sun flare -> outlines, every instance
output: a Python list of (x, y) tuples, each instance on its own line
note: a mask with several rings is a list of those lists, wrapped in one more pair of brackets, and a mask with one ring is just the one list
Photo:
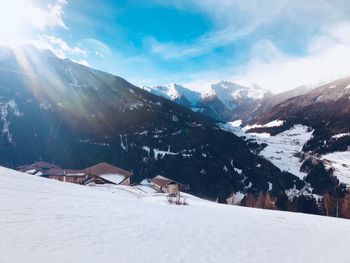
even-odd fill
[(10, 0), (12, 1), (7, 1), (0, 4), (0, 40), (2, 44), (12, 45), (15, 44), (15, 45), (20, 44), (20, 39), (30, 37), (32, 30), (36, 30), (43, 31), (45, 27), (50, 26), (51, 23), (55, 23), (55, 15), (61, 10), (57, 10), (57, 7), (52, 5), (40, 6), (37, 2), (29, 0)]
[(7, 1), (1, 4), (0, 13), (0, 39), (4, 42), (10, 44), (25, 31), (25, 21), (27, 16), (25, 10), (26, 5), (24, 1), (18, 0), (14, 0), (10, 1)]

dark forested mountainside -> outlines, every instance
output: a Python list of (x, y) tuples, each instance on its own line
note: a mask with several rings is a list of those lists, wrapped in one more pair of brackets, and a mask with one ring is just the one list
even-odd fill
[(251, 152), (244, 141), (232, 134), (221, 130), (208, 119), (170, 101), (137, 88), (124, 79), (77, 64), (67, 59), (63, 60), (56, 57), (49, 51), (40, 51), (30, 45), (13, 50), (2, 47), (0, 59), (0, 122), (2, 133), (0, 143), (0, 164), (12, 167), (40, 160), (51, 162), (63, 167), (81, 168), (105, 161), (133, 171), (135, 181), (161, 174), (189, 185), (191, 192), (204, 197), (224, 201), (232, 192), (255, 193), (269, 191), (276, 196), (286, 189), (303, 186), (303, 182), (295, 176), (281, 171), (266, 160)]

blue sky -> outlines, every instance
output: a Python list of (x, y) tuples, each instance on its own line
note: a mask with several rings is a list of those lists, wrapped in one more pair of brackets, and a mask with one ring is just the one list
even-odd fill
[(235, 81), (243, 84), (256, 83), (275, 92), (279, 92), (304, 84), (315, 83), (350, 74), (350, 4), (344, 0), (316, 0), (312, 1), (290, 0), (202, 0), (190, 1), (168, 0), (113, 0), (98, 1), (90, 0), (14, 0), (1, 4), (0, 23), (13, 25), (0, 30), (0, 43), (9, 45), (31, 43), (41, 48), (49, 48), (61, 57), (67, 57), (80, 63), (118, 75), (137, 85), (155, 85), (175, 82), (199, 90), (207, 89), (211, 84), (222, 80)]

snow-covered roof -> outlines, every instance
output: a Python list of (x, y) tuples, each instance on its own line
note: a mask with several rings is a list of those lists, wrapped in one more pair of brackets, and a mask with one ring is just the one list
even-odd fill
[(182, 184), (173, 180), (160, 175), (158, 175), (151, 179), (151, 181), (152, 183), (161, 187), (164, 186), (171, 184), (177, 184), (182, 185)]
[(98, 176), (104, 179), (109, 181), (110, 182), (117, 184), (119, 184), (127, 178), (126, 176), (119, 174), (107, 174), (103, 175)]
[(132, 173), (123, 169), (112, 165), (105, 162), (103, 162), (87, 168), (86, 167), (85, 172), (88, 174), (100, 176), (103, 175), (117, 174), (122, 175), (128, 177), (132, 176)]

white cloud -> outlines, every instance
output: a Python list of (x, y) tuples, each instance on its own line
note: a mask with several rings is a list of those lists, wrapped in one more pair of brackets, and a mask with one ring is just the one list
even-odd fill
[(247, 85), (252, 83), (256, 83), (276, 93), (284, 91), (303, 85), (315, 85), (336, 79), (341, 77), (350, 75), (350, 23), (341, 22), (341, 23), (323, 28), (321, 34), (314, 38), (307, 46), (308, 53), (300, 57), (292, 56), (279, 49), (270, 41), (265, 39), (258, 42), (251, 49), (251, 58), (246, 64), (241, 66), (201, 72), (192, 75), (190, 80), (185, 84), (189, 87), (196, 90), (204, 90), (209, 88), (211, 84), (224, 80), (236, 82)]
[(67, 3), (67, 0), (58, 0), (52, 4), (48, 4), (46, 8), (40, 8), (27, 1), (26, 8), (26, 14), (25, 18), (34, 26), (43, 31), (47, 28), (59, 27), (63, 28), (68, 29), (63, 20), (62, 16), (64, 12), (63, 10)]
[[(283, 1), (271, 1), (268, 3), (259, 2), (259, 4), (254, 4), (249, 1), (229, 1), (223, 0), (219, 1), (201, 0), (203, 1), (185, 2), (176, 1), (162, 2), (157, 2), (162, 5), (171, 5), (180, 9), (187, 9), (196, 8), (206, 13), (212, 20), (214, 24), (214, 29), (197, 38), (191, 44), (162, 43), (150, 36), (145, 42), (150, 46), (150, 50), (155, 53), (166, 59), (189, 57), (193, 57), (210, 52), (214, 48), (227, 45), (242, 37), (246, 36), (254, 32), (261, 26), (273, 20), (276, 15), (280, 13), (280, 9), (284, 6)], [(267, 11), (270, 15), (261, 15)], [(271, 9), (272, 2), (274, 2), (274, 8)]]
[(230, 27), (217, 31), (208, 33), (202, 36), (195, 40), (193, 44), (187, 45), (182, 45), (171, 43), (162, 43), (158, 41), (152, 37), (147, 38), (146, 42), (150, 47), (151, 52), (159, 55), (165, 59), (169, 59), (187, 57), (194, 57), (206, 53), (210, 52), (213, 48), (226, 45), (230, 43), (239, 38), (249, 34), (255, 30), (256, 24), (250, 24), (245, 27), (240, 28)]
[[(308, 52), (305, 56), (299, 57), (293, 57), (276, 48), (271, 42), (265, 41), (266, 50), (269, 50), (268, 46), (273, 46), (274, 50), (274, 54), (270, 56), (269, 60), (261, 59), (261, 53), (253, 53), (250, 62), (246, 65), (240, 68), (236, 68), (231, 79), (244, 83), (253, 82), (268, 88), (275, 92), (281, 92), (305, 84), (315, 84), (328, 81), (345, 76), (350, 75), (350, 33), (349, 29), (350, 25), (342, 23), (330, 28), (326, 32), (312, 40), (308, 47)], [(262, 52), (263, 48), (258, 51)]]
[(187, 45), (170, 42), (163, 43), (154, 38), (149, 37), (146, 41), (153, 53), (157, 54), (166, 59), (193, 57), (208, 53), (215, 48), (227, 45), (234, 42), (238, 39), (252, 34), (263, 27), (275, 26), (281, 23), (288, 23), (293, 26), (318, 28), (327, 24), (332, 24), (336, 21), (344, 19), (348, 19), (348, 14), (350, 11), (350, 6), (347, 0), (336, 0), (332, 1), (324, 0), (311, 1), (293, 0), (253, 0), (249, 1), (243, 0), (210, 0), (184, 1), (170, 0), (168, 1), (152, 0), (162, 6), (169, 6), (188, 11), (198, 11), (203, 13), (210, 17), (214, 26), (212, 30), (199, 37)]
[(24, 31), (33, 28), (43, 31), (49, 28), (61, 27), (62, 28), (68, 29), (64, 22), (62, 18), (67, 1), (65, 0), (58, 0), (44, 7), (40, 6), (32, 0), (12, 0), (1, 3), (0, 14), (0, 20), (2, 28), (1, 27), (0, 32), (4, 31), (8, 28), (9, 30), (16, 29), (16, 30), (21, 29), (22, 32), (17, 33), (24, 33)]
[(87, 57), (89, 53), (87, 50), (78, 46), (71, 46), (66, 42), (62, 39), (54, 36), (47, 35), (44, 35), (40, 36), (36, 39), (28, 39), (22, 40), (21, 44), (32, 44), (41, 49), (46, 49), (50, 50), (57, 56), (61, 58), (65, 58), (70, 55), (73, 55)]
[(66, 0), (57, 0), (45, 6), (40, 6), (37, 0), (13, 0), (9, 1), (2, 1), (0, 8), (0, 45), (16, 46), (22, 42), (24, 38), (33, 38), (34, 31), (42, 34), (49, 29), (60, 28), (68, 29), (63, 20), (62, 15), (67, 2)]
[(87, 50), (80, 48), (82, 47), (76, 46), (72, 47), (67, 44), (67, 42), (66, 42), (60, 38), (54, 36), (42, 35), (44, 36), (40, 36), (40, 40), (44, 42), (42, 43), (47, 43), (51, 45), (52, 45), (53, 48), (59, 50), (63, 53), (67, 53), (76, 55), (80, 55), (87, 56), (88, 52)]

